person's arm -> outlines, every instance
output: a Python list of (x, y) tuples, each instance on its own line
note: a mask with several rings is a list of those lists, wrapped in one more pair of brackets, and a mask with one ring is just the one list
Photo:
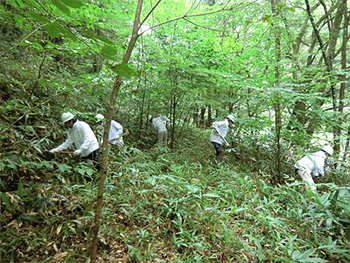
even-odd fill
[(164, 121), (170, 122), (170, 121), (166, 116), (162, 116), (161, 119)]
[(318, 157), (316, 161), (315, 162), (315, 166), (314, 175), (316, 176), (320, 175), (319, 174), (323, 176), (324, 174), (325, 159)]
[(64, 150), (70, 147), (71, 145), (72, 147), (73, 142), (68, 132), (68, 136), (64, 143), (63, 143), (57, 147), (51, 150), (50, 149), (50, 153), (53, 153)]

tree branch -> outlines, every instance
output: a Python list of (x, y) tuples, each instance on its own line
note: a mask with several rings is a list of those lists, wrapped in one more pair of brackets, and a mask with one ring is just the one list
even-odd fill
[(214, 31), (219, 32), (227, 32), (227, 31), (216, 29), (211, 28), (203, 26), (193, 22), (190, 20), (186, 18), (183, 18), (184, 20), (194, 25), (205, 29)]
[[(173, 19), (168, 20), (153, 26), (139, 33), (139, 35), (141, 35), (148, 31), (165, 24), (173, 22), (179, 20), (192, 17), (204, 16), (209, 15), (226, 11), (231, 11), (235, 8), (233, 7), (226, 9), (224, 8), (217, 10), (205, 13), (189, 15), (188, 14), (182, 15), (184, 16), (177, 17)], [(238, 6), (241, 5), (240, 3)]]

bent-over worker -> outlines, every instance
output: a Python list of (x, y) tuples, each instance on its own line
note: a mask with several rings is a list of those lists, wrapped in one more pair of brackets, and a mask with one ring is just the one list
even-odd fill
[(156, 130), (158, 134), (158, 142), (159, 144), (164, 146), (167, 147), (167, 135), (166, 122), (167, 122), (171, 121), (165, 116), (162, 116), (153, 118), (151, 115), (149, 118), (149, 122), (152, 123), (153, 126)]
[[(123, 138), (122, 136), (123, 132), (123, 128), (121, 124), (113, 120), (111, 120), (111, 123), (108, 138), (108, 142), (113, 145), (115, 145), (119, 150), (123, 145)], [(101, 114), (97, 114), (95, 117), (97, 121), (97, 122), (100, 126), (104, 127), (105, 123), (105, 117)], [(101, 144), (103, 140), (103, 132), (104, 128), (102, 128), (102, 129)]]
[(62, 114), (61, 119), (65, 126), (68, 130), (68, 136), (64, 143), (48, 152), (55, 153), (69, 148), (74, 144), (76, 149), (73, 153), (73, 155), (82, 156), (83, 159), (89, 159), (93, 162), (95, 167), (100, 171), (100, 160), (99, 145), (95, 136), (89, 125), (86, 122), (80, 121), (70, 112), (66, 112)]
[(221, 162), (223, 158), (223, 150), (222, 146), (223, 142), (227, 147), (229, 145), (225, 138), (229, 130), (233, 128), (234, 122), (234, 117), (233, 115), (229, 115), (225, 117), (225, 119), (226, 120), (213, 122), (212, 127), (213, 128), (211, 132), (210, 139), (210, 140), (214, 147), (216, 151), (216, 160), (217, 162)]
[(324, 146), (320, 151), (307, 155), (302, 158), (295, 164), (295, 168), (297, 169), (297, 172), (301, 179), (309, 185), (310, 189), (315, 193), (317, 188), (316, 188), (312, 175), (316, 177), (324, 175), (324, 171), (325, 161), (327, 158), (333, 154), (333, 148), (330, 146)]

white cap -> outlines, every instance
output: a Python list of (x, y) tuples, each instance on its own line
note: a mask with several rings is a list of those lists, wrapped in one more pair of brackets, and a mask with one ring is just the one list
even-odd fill
[(65, 113), (64, 112), (61, 116), (61, 119), (63, 123), (64, 123), (74, 118), (74, 115), (72, 113), (68, 112)]
[(97, 122), (102, 121), (104, 120), (104, 116), (102, 114), (98, 114), (94, 117), (97, 119)]
[(232, 122), (234, 122), (235, 117), (233, 115), (229, 115), (225, 117), (230, 120)]
[(333, 148), (330, 146), (324, 146), (322, 149), (323, 151), (327, 153), (331, 156), (333, 155)]

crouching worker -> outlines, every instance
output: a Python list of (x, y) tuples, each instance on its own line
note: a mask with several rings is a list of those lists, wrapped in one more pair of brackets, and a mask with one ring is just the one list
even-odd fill
[(305, 156), (296, 163), (295, 166), (296, 169), (298, 174), (305, 183), (309, 186), (313, 193), (316, 193), (316, 188), (312, 175), (316, 177), (320, 175), (322, 176), (324, 175), (324, 171), (325, 161), (327, 158), (333, 154), (333, 148), (330, 146), (325, 146), (319, 151)]
[[(109, 131), (108, 142), (116, 147), (117, 147), (118, 150), (122, 148), (123, 144), (123, 136), (122, 138), (123, 133), (123, 129), (122, 125), (117, 122), (113, 120), (111, 120), (110, 129)], [(97, 114), (95, 117), (96, 120), (98, 125), (100, 126), (101, 134), (101, 144), (103, 141), (103, 134), (105, 122), (104, 119), (106, 118), (101, 114)]]
[(158, 137), (158, 144), (161, 146), (167, 147), (167, 135), (166, 122), (167, 122), (171, 121), (165, 116), (162, 116), (153, 118), (152, 116), (149, 117), (149, 121), (153, 126), (156, 131), (157, 131)]
[(222, 146), (223, 142), (226, 146), (229, 146), (228, 142), (224, 139), (229, 131), (233, 128), (234, 124), (234, 117), (233, 115), (229, 115), (225, 117), (225, 120), (221, 121), (213, 122), (212, 127), (213, 128), (211, 132), (210, 139), (210, 140), (214, 147), (216, 151), (216, 160), (217, 162), (221, 162), (223, 158), (223, 150)]
[(68, 112), (62, 114), (61, 119), (65, 126), (68, 130), (68, 136), (65, 142), (56, 148), (49, 151), (51, 153), (55, 153), (66, 149), (70, 147), (74, 144), (76, 149), (73, 153), (73, 155), (82, 156), (82, 159), (91, 159), (96, 169), (100, 172), (100, 160), (99, 145), (95, 136), (93, 132), (88, 124), (82, 121), (77, 120), (73, 114)]

